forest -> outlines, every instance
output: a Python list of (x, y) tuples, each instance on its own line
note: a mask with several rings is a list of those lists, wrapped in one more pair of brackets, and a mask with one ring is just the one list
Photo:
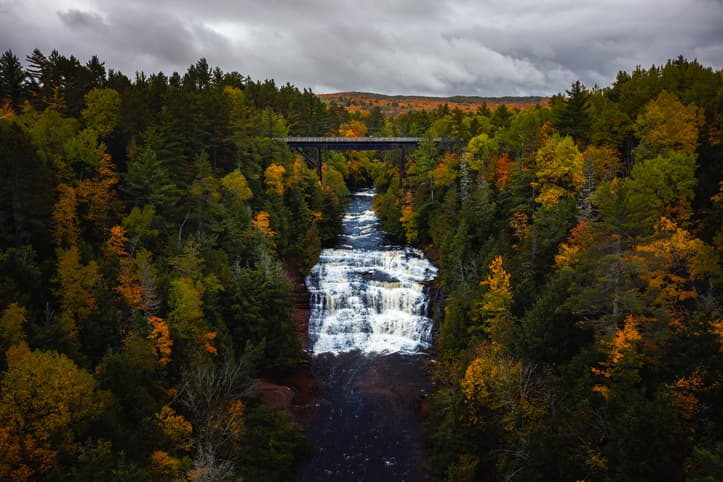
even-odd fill
[[(324, 247), (333, 244), (339, 232), (350, 189), (374, 184), (376, 209), (389, 236), (423, 249), (440, 269), (435, 310), (436, 336), (430, 372), (436, 387), (425, 402), (427, 449), (438, 480), (684, 480), (723, 480), (723, 315), (721, 311), (723, 221), (723, 74), (679, 56), (663, 65), (620, 72), (611, 87), (587, 87), (578, 81), (543, 105), (518, 108), (481, 106), (471, 113), (447, 106), (383, 116), (379, 110), (350, 111), (309, 91), (214, 68), (202, 58), (183, 74), (137, 73), (132, 79), (101, 62), (35, 50), (22, 61), (10, 50), (0, 57), (0, 476), (4, 480), (289, 480), (309, 450), (301, 429), (287, 411), (271, 409), (259, 395), (256, 381), (293, 372), (305, 359), (294, 310), (294, 293)], [(276, 138), (288, 136), (417, 136), (425, 138), (400, 171), (397, 152), (326, 153), (320, 175)], [(433, 143), (435, 137), (454, 140), (451, 150)]]
[(334, 123), (333, 113), (310, 92), (210, 69), (203, 59), (182, 75), (138, 74), (133, 80), (106, 68), (96, 57), (85, 63), (54, 51), (48, 57), (37, 50), (28, 56), (27, 71), (10, 51), (0, 61), (3, 108), (0, 121), (0, 285), (2, 372), (0, 407), (0, 479), (137, 480), (287, 480), (305, 446), (298, 427), (284, 411), (270, 410), (259, 398), (253, 385), (259, 376), (273, 376), (298, 365), (304, 359), (293, 316), (293, 279), (314, 265), (322, 244), (337, 236), (348, 192), (342, 174), (329, 162), (321, 178), (272, 138), (296, 134), (316, 134)]
[[(391, 172), (377, 177), (377, 207), (387, 231), (409, 242), (425, 246), (440, 268), (440, 284), (446, 299), (436, 341), (435, 390), (427, 423), (430, 449), (440, 479), (451, 481), (486, 480), (720, 480), (723, 476), (722, 402), (723, 322), (721, 316), (721, 249), (723, 245), (723, 151), (721, 143), (723, 112), (723, 75), (680, 57), (661, 66), (619, 73), (612, 87), (589, 89), (577, 81), (563, 94), (552, 97), (550, 106), (512, 112), (503, 107), (469, 117), (455, 112), (437, 112), (423, 135), (460, 139), (457, 152), (436, 152), (433, 142), (422, 143), (402, 182)], [(395, 120), (398, 127), (414, 126), (419, 116), (410, 113)]]

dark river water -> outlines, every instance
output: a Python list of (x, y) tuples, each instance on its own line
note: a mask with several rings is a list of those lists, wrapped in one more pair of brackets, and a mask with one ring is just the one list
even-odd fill
[(436, 270), (419, 250), (389, 243), (379, 225), (379, 220), (371, 209), (373, 191), (362, 191), (354, 194), (344, 222), (344, 232), (335, 248), (323, 250), (319, 261), (305, 281), (311, 295), (311, 313), (309, 323), (310, 368), (318, 386), (318, 396), (295, 409), (312, 446), (312, 456), (298, 469), (297, 481), (426, 481), (431, 477), (424, 453), (420, 406), (431, 386), (425, 367), (428, 357), (425, 351), (431, 344), (432, 322), (427, 316), (429, 300), (425, 284), (436, 276)]

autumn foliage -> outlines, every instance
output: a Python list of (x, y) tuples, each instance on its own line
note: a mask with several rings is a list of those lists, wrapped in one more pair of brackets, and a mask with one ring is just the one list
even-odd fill
[(101, 413), (106, 397), (98, 391), (96, 382), (90, 373), (81, 369), (64, 355), (52, 352), (33, 351), (21, 358), (10, 363), (2, 381), (2, 395), (0, 399), (0, 477), (10, 480), (28, 480), (40, 478), (58, 464), (60, 458), (75, 455), (81, 441), (83, 426), (87, 430), (88, 422)]
[[(53, 51), (48, 57), (37, 50), (27, 56), (28, 71), (10, 50), (0, 56), (0, 329), (0, 480), (184, 480), (196, 473), (215, 480), (288, 480), (296, 458), (299, 428), (287, 417), (268, 411), (250, 389), (257, 370), (284, 372), (303, 359), (292, 314), (293, 300), (286, 264), (300, 280), (316, 261), (323, 242), (328, 242), (338, 234), (345, 204), (344, 160), (327, 169), (325, 182), (274, 138), (307, 133), (319, 135), (337, 132), (343, 121), (333, 122), (325, 105), (310, 92), (247, 79), (236, 73), (212, 72), (205, 60), (196, 63), (184, 77), (140, 74), (132, 81), (94, 57), (86, 63)], [(197, 367), (205, 368), (195, 393), (206, 394), (224, 364), (237, 367), (232, 380), (240, 388), (225, 398), (217, 411), (228, 424), (217, 428), (210, 422), (195, 426), (205, 411), (180, 402)], [(270, 456), (254, 453), (255, 447), (276, 446)], [(207, 438), (229, 428), (233, 436)], [(253, 352), (253, 363), (240, 361)], [(7, 91), (9, 74), (15, 87)]]
[[(375, 185), (375, 209), (389, 240), (421, 247), (440, 269), (427, 306), (436, 323), (434, 355), (428, 364), (434, 385), (419, 401), (426, 417), (426, 454), (434, 480), (720, 480), (722, 461), (723, 340), (722, 289), (723, 210), (721, 72), (681, 57), (658, 66), (619, 72), (612, 86), (589, 88), (578, 81), (553, 98), (411, 98), (352, 93), (323, 95), (212, 68), (202, 58), (183, 74), (139, 73), (130, 79), (99, 61), (34, 50), (23, 63), (9, 50), (0, 59), (0, 480), (292, 480), (303, 453), (299, 428), (286, 412), (271, 411), (255, 393), (255, 377), (293, 372), (304, 359), (294, 308), (298, 289), (290, 280), (303, 280), (324, 246), (332, 246), (341, 230), (349, 189)], [(318, 171), (277, 139), (289, 136), (371, 136), (419, 136), (419, 149), (378, 152), (322, 152)]]
[[(444, 293), (433, 372), (438, 384), (432, 399), (430, 442), (439, 480), (715, 480), (721, 465), (720, 423), (722, 330), (720, 301), (723, 279), (720, 248), (723, 239), (720, 152), (721, 113), (712, 95), (723, 85), (720, 73), (679, 57), (663, 66), (620, 73), (612, 87), (588, 89), (580, 81), (550, 100), (550, 106), (515, 111), (500, 107), (465, 114), (460, 110), (440, 107), (431, 114), (405, 113), (385, 123), (389, 131), (416, 132), (427, 136), (405, 167), (408, 175), (397, 182), (396, 171), (386, 167), (386, 178), (377, 175), (377, 208), (386, 230), (402, 240), (424, 247), (440, 266), (439, 284)], [(457, 153), (432, 146), (427, 139), (446, 136), (461, 139)], [(375, 107), (366, 107), (359, 119), (373, 119)]]

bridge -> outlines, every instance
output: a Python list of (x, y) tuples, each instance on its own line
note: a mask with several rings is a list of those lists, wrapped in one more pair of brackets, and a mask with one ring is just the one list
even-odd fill
[[(289, 148), (301, 154), (310, 166), (317, 169), (320, 179), (321, 177), (321, 150), (343, 151), (358, 150), (400, 150), (400, 176), (403, 176), (405, 151), (416, 149), (423, 140), (423, 137), (370, 137), (289, 137), (273, 139), (286, 143)], [(433, 143), (450, 148), (454, 141), (448, 139), (434, 138)], [(302, 149), (311, 148), (316, 150), (316, 159), (309, 157)]]

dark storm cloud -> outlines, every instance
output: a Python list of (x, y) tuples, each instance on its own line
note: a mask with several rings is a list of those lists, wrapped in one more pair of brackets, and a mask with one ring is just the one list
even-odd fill
[(235, 70), (258, 79), (271, 78), (320, 91), (363, 90), (390, 93), (498, 95), (550, 94), (563, 90), (578, 78), (588, 85), (609, 85), (618, 70), (662, 63), (681, 54), (718, 69), (723, 65), (723, 3), (719, 0), (578, 0), (574, 2), (558, 0), (404, 0), (400, 1), (300, 0), (83, 0), (0, 0), (0, 46), (23, 56), (37, 47), (47, 53), (51, 48), (85, 59), (96, 53), (110, 67), (126, 72), (184, 71), (201, 56), (226, 71)]
[(85, 12), (75, 9), (71, 9), (64, 12), (58, 12), (58, 14), (61, 19), (68, 27), (72, 29), (89, 28), (94, 29), (100, 26), (105, 27), (102, 17), (100, 15), (93, 13)]

